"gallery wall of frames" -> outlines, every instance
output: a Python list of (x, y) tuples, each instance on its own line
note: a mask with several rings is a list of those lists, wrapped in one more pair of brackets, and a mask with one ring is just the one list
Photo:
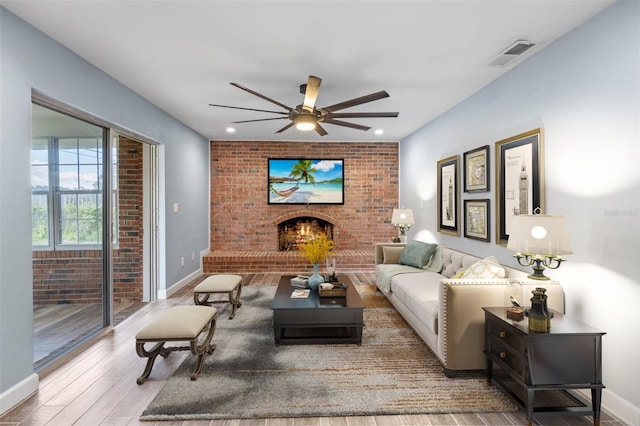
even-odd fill
[[(492, 212), (495, 216), (495, 244), (507, 245), (510, 223), (515, 215), (544, 211), (544, 179), (543, 128), (537, 128), (496, 142), (491, 145), (483, 145), (458, 155), (450, 156), (437, 161), (437, 220), (438, 232), (458, 236), (462, 233), (464, 237), (486, 242), (492, 242), (491, 218)], [(495, 200), (491, 196), (492, 192), (491, 183), (493, 177), (495, 184)], [(492, 148), (494, 161), (490, 161)]]

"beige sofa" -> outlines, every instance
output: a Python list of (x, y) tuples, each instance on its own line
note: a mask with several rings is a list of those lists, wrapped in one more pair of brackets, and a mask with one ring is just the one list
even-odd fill
[[(484, 312), (481, 307), (496, 306), (505, 306), (505, 290), (510, 281), (522, 283), (524, 304), (528, 302), (535, 287), (547, 287), (549, 309), (564, 313), (564, 294), (561, 285), (554, 281), (536, 281), (526, 278), (526, 273), (503, 265), (506, 278), (476, 279), (452, 279), (459, 270), (467, 268), (481, 258), (440, 246), (433, 256), (441, 256), (442, 269), (437, 264), (434, 272), (433, 263), (422, 269), (393, 263), (395, 257), (388, 254), (395, 247), (404, 247), (404, 243), (377, 243), (375, 259), (377, 287), (387, 298), (438, 358), (443, 365), (446, 377), (453, 377), (457, 370), (476, 370), (485, 368), (484, 345)], [(385, 251), (387, 255), (385, 264)]]

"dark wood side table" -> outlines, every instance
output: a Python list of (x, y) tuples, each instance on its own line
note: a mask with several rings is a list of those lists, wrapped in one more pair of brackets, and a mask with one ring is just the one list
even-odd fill
[[(533, 415), (538, 417), (562, 414), (562, 415), (593, 416), (594, 425), (599, 425), (602, 388), (602, 337), (605, 333), (554, 311), (549, 333), (529, 332), (527, 318), (521, 321), (515, 321), (507, 318), (504, 307), (485, 307), (485, 353), (487, 361), (487, 375), (489, 381), (493, 380), (525, 407), (527, 424), (531, 426)], [(591, 404), (573, 392), (569, 398), (578, 403), (577, 406), (534, 407), (534, 399), (536, 391), (567, 390), (572, 389), (591, 389)], [(494, 377), (493, 363), (502, 369), (504, 378)], [(506, 381), (516, 382), (514, 386), (508, 386)], [(514, 391), (514, 387), (520, 391)]]

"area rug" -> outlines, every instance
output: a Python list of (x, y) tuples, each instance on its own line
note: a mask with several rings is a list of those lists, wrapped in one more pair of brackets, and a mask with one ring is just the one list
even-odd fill
[(231, 321), (225, 311), (220, 313), (213, 341), (217, 346), (213, 354), (207, 356), (202, 375), (195, 382), (189, 379), (196, 358), (189, 355), (170, 378), (141, 416), (141, 420), (202, 420), (255, 418), (386, 415), (429, 413), (494, 412), (515, 412), (518, 407), (495, 386), (488, 384), (482, 373), (465, 373), (455, 378), (445, 378), (442, 367), (428, 348), (373, 286), (357, 286), (366, 304), (362, 345), (339, 344), (323, 345), (274, 345), (271, 302), (275, 293), (275, 286), (243, 286), (242, 306)]

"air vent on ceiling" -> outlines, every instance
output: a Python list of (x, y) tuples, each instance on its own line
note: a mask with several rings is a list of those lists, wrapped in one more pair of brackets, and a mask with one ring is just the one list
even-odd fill
[(505, 49), (488, 63), (488, 65), (495, 66), (505, 66), (509, 64), (519, 58), (523, 53), (527, 51), (531, 48), (536, 44), (531, 42), (522, 40), (518, 40)]

